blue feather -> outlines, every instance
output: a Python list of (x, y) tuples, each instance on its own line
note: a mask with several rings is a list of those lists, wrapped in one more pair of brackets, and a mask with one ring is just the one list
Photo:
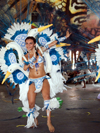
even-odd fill
[(28, 78), (29, 77), (26, 77), (24, 73), (22, 71), (18, 70), (17, 70), (12, 73), (13, 77), (15, 83), (21, 84), (25, 82)]
[(2, 72), (1, 76), (5, 76)]
[(24, 29), (22, 30), (16, 31), (15, 33), (11, 38), (13, 41), (16, 37), (17, 36), (21, 34), (27, 34), (28, 32), (29, 31)]
[(15, 87), (15, 85), (13, 85), (12, 89), (16, 88)]
[(10, 83), (10, 80), (8, 78), (7, 82)]
[(2, 70), (0, 73), (1, 74), (2, 74)]
[(13, 83), (10, 83), (10, 85), (11, 87)]
[[(13, 50), (12, 49), (8, 50), (5, 52), (4, 59), (5, 60), (5, 63), (7, 66), (10, 66), (12, 63), (16, 63), (17, 62), (16, 57)], [(10, 55), (11, 55), (11, 56)], [(13, 55), (13, 56), (12, 56)], [(9, 56), (10, 56), (10, 57)], [(11, 57), (11, 58), (10, 58)]]
[(40, 46), (43, 45), (41, 46), (45, 46), (47, 42), (51, 41), (50, 40), (50, 38), (47, 34), (43, 34), (43, 32), (40, 36), (38, 33), (37, 38), (38, 36), (37, 41), (39, 38), (39, 42)]
[(64, 54), (70, 53), (69, 52), (66, 47), (62, 47), (63, 51)]
[(61, 60), (60, 56), (61, 58), (61, 56), (55, 49), (51, 49), (50, 52), (50, 54), (52, 62), (53, 65), (57, 65)]

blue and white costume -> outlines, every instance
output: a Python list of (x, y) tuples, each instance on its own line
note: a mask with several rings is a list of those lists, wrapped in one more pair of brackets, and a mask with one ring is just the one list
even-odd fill
[(37, 69), (39, 67), (39, 63), (43, 63), (44, 61), (43, 57), (38, 54), (39, 55), (38, 60), (35, 64), (36, 58), (33, 56), (30, 60), (29, 53), (28, 55), (28, 61), (30, 65), (31, 69), (32, 68), (35, 66)]
[(46, 76), (44, 76), (39, 78), (33, 79), (29, 79), (29, 84), (30, 86), (33, 82), (35, 86), (36, 91), (35, 89), (36, 94), (37, 93), (39, 93), (42, 89), (44, 79), (48, 79), (48, 77)]

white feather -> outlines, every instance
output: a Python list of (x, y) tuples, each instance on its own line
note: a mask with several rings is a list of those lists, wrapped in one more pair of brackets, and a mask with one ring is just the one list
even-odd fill
[(50, 38), (51, 41), (55, 41), (55, 38), (58, 39), (58, 34), (56, 33), (54, 33)]
[(48, 28), (46, 29), (41, 32), (40, 31), (40, 36), (43, 32), (43, 34), (46, 34), (50, 37), (53, 31), (54, 30), (51, 30)]
[(49, 54), (49, 52), (44, 52), (44, 56), (46, 63), (46, 73), (50, 73), (51, 72), (52, 64), (51, 58)]
[(6, 39), (11, 40), (11, 35), (9, 34), (7, 34), (3, 37)]

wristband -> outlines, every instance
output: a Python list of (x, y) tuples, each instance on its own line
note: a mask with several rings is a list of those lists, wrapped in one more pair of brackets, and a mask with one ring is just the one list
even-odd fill
[(25, 61), (24, 59), (24, 61), (25, 65), (29, 65), (30, 63)]

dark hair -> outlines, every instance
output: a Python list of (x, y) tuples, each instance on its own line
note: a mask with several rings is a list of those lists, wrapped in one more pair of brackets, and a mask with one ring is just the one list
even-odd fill
[[(33, 40), (34, 44), (36, 43), (36, 39), (34, 37), (30, 36), (28, 36), (25, 40), (26, 43), (26, 40), (30, 39)], [(36, 54), (38, 57), (38, 53), (36, 48), (35, 46)]]
[(34, 37), (30, 36), (28, 36), (25, 40), (26, 43), (26, 40), (30, 39), (33, 40), (34, 43), (36, 43), (36, 39)]

